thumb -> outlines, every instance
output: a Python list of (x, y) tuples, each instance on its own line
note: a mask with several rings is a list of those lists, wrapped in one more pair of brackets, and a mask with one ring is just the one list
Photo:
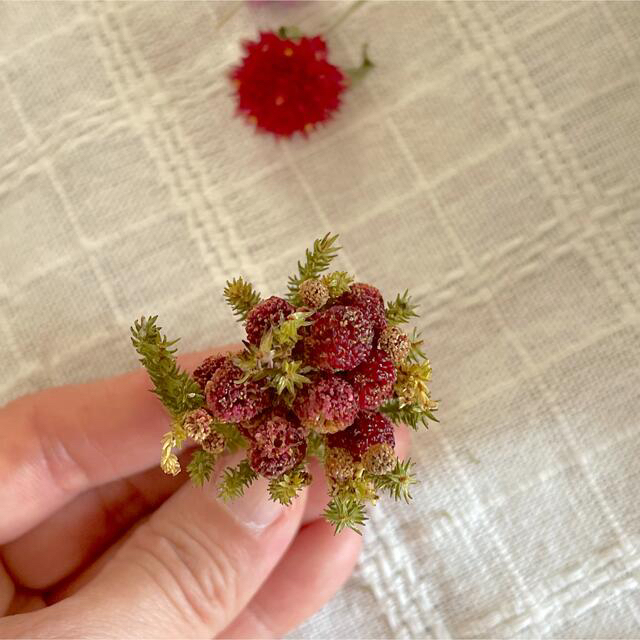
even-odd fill
[(66, 637), (212, 637), (222, 630), (241, 612), (281, 558), (297, 532), (306, 497), (297, 500), (292, 507), (285, 508), (267, 499), (266, 482), (261, 478), (249, 488), (243, 497), (226, 504), (218, 500), (212, 490), (184, 486), (133, 533), (94, 580), (76, 594), (44, 610), (15, 617), (19, 635), (56, 637), (60, 634)]

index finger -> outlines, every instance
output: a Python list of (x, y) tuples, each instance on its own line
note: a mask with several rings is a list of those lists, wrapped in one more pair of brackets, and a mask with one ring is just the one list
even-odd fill
[[(105, 380), (50, 389), (18, 399), (0, 410), (0, 504), (6, 517), (0, 519), (0, 545), (16, 538), (85, 490), (146, 469), (159, 462), (159, 439), (168, 428), (168, 417), (157, 398), (147, 390), (152, 386), (145, 371), (141, 370)], [(185, 355), (179, 359), (181, 365), (191, 370), (210, 352)], [(215, 354), (228, 349), (216, 349)]]

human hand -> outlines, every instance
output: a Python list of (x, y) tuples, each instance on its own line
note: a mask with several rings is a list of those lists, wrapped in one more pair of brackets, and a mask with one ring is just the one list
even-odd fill
[[(336, 536), (320, 515), (327, 501), (322, 469), (315, 468), (313, 484), (288, 509), (267, 500), (265, 482), (256, 482), (241, 499), (225, 504), (218, 501), (212, 488), (193, 488), (186, 474), (167, 476), (158, 468), (159, 441), (168, 421), (161, 405), (147, 390), (151, 384), (143, 371), (97, 382), (51, 389), (17, 400), (0, 410), (0, 611), (0, 637), (277, 637), (296, 627), (325, 603), (350, 575), (360, 550), (361, 537), (348, 530)], [(408, 447), (407, 432), (396, 432), (397, 451), (402, 458)], [(180, 358), (181, 364), (190, 370), (203, 359), (203, 353)]]

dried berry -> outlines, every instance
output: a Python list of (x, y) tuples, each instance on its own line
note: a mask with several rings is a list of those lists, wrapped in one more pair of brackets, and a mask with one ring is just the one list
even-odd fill
[(212, 429), (208, 436), (200, 443), (203, 450), (214, 455), (219, 455), (223, 453), (225, 448), (225, 439), (220, 433), (213, 429)]
[(362, 457), (370, 447), (376, 444), (386, 443), (393, 447), (395, 443), (393, 425), (387, 417), (377, 412), (360, 412), (351, 426), (344, 430), (334, 434), (330, 434), (327, 438), (327, 444), (329, 448), (341, 447), (348, 451), (356, 461), (360, 461)]
[(187, 436), (198, 443), (202, 443), (210, 434), (212, 430), (213, 419), (210, 413), (205, 409), (196, 409), (186, 414), (183, 424)]
[(356, 468), (352, 455), (346, 450), (339, 447), (327, 449), (324, 463), (327, 476), (339, 484), (345, 484), (355, 476)]
[(375, 475), (382, 475), (387, 473), (393, 469), (396, 463), (397, 459), (392, 445), (385, 442), (376, 444), (369, 447), (362, 457), (362, 462), (365, 469), (369, 472)]
[(294, 417), (281, 410), (276, 409), (264, 414), (252, 431), (252, 440), (248, 456), (251, 468), (257, 473), (269, 478), (278, 476), (292, 469), (302, 461), (306, 453), (306, 431), (297, 421)]
[(324, 370), (330, 371), (349, 370), (355, 368), (366, 359), (370, 352), (373, 340), (373, 327), (360, 310), (354, 307), (336, 305), (314, 315), (309, 335), (305, 340), (305, 352), (312, 365)]
[(213, 355), (206, 358), (193, 372), (193, 376), (204, 391), (207, 383), (220, 366), (227, 361), (228, 357), (224, 355)]
[(244, 373), (228, 359), (214, 374), (212, 378), (206, 385), (205, 394), (207, 405), (212, 414), (218, 419), (225, 422), (239, 422), (249, 420), (256, 416), (269, 405), (269, 393), (257, 383), (252, 381), (238, 383)]
[(356, 307), (361, 310), (365, 317), (373, 326), (376, 336), (387, 327), (387, 322), (383, 297), (379, 290), (371, 285), (360, 283), (356, 283), (351, 285), (349, 290), (343, 294), (338, 299), (338, 304), (346, 305)]
[(369, 358), (355, 369), (346, 373), (345, 376), (352, 386), (360, 409), (365, 410), (377, 409), (383, 401), (391, 397), (396, 377), (396, 371), (393, 363), (386, 353), (374, 348)]
[(306, 385), (297, 394), (292, 408), (303, 425), (321, 433), (334, 433), (347, 427), (353, 423), (358, 411), (358, 407), (353, 390), (348, 382), (334, 375), (325, 375)]
[(299, 288), (299, 294), (304, 304), (313, 309), (318, 309), (324, 306), (329, 299), (329, 288), (319, 279), (312, 278), (302, 282)]
[(248, 339), (253, 345), (258, 345), (264, 333), (270, 328), (278, 325), (286, 319), (289, 315), (295, 311), (294, 307), (284, 299), (273, 296), (254, 306), (248, 314), (246, 322), (246, 330)]
[(395, 325), (390, 325), (382, 331), (379, 337), (378, 344), (379, 349), (387, 353), (393, 362), (398, 365), (405, 361), (409, 353), (411, 347), (409, 337)]
[(258, 41), (249, 41), (245, 43), (246, 54), (239, 66), (232, 71), (231, 77), (235, 85), (239, 112), (243, 114), (260, 130), (287, 137), (296, 132), (309, 133), (317, 125), (330, 119), (339, 107), (341, 95), (347, 84), (345, 76), (338, 68), (327, 61), (327, 45), (322, 37), (287, 38), (272, 32), (261, 32)]

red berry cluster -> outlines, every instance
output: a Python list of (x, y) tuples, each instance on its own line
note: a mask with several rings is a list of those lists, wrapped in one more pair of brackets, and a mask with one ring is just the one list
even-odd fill
[(362, 283), (352, 284), (346, 292), (333, 299), (326, 295), (318, 296), (318, 287), (325, 287), (316, 279), (315, 286), (304, 288), (314, 300), (323, 301), (322, 308), (310, 312), (305, 299), (298, 308), (284, 299), (274, 296), (260, 302), (248, 312), (245, 325), (248, 345), (259, 345), (266, 332), (277, 328), (296, 311), (306, 310), (310, 318), (295, 349), (311, 368), (307, 383), (302, 386), (288, 406), (279, 400), (277, 394), (257, 381), (243, 378), (243, 371), (233, 363), (231, 356), (208, 357), (195, 371), (194, 376), (204, 390), (208, 409), (214, 418), (224, 422), (239, 423), (241, 432), (250, 439), (249, 462), (255, 473), (271, 478), (291, 470), (303, 460), (306, 450), (306, 436), (311, 431), (328, 435), (327, 446), (344, 448), (358, 463), (373, 444), (395, 445), (392, 424), (378, 409), (392, 394), (397, 372), (392, 357), (378, 344), (381, 333), (388, 328), (383, 298), (378, 288)]
[(370, 284), (354, 283), (352, 276), (342, 270), (325, 273), (336, 254), (336, 236), (327, 235), (315, 242), (288, 281), (287, 299), (274, 296), (262, 300), (260, 294), (241, 277), (227, 282), (224, 297), (245, 326), (244, 348), (239, 353), (209, 356), (190, 375), (178, 366), (173, 345), (156, 324), (157, 316), (143, 317), (132, 325), (132, 342), (155, 387), (154, 391), (171, 414), (171, 430), (162, 437), (161, 469), (174, 476), (182, 469), (177, 454), (186, 441), (197, 444), (187, 468), (193, 482), (200, 486), (212, 479), (217, 460), (225, 452), (245, 448), (247, 454), (236, 466), (224, 469), (217, 489), (222, 500), (238, 497), (259, 475), (267, 479), (270, 498), (287, 506), (311, 480), (308, 461), (315, 457), (323, 462), (330, 498), (324, 516), (338, 531), (348, 527), (358, 531), (365, 519), (365, 504), (375, 502), (383, 491), (398, 500), (409, 500), (413, 478), (411, 460), (397, 460), (393, 424), (405, 424), (414, 429), (432, 419), (436, 407), (429, 390), (432, 366), (422, 351), (420, 333), (414, 330), (411, 338), (399, 327), (418, 314), (407, 291), (385, 304), (381, 292)]

